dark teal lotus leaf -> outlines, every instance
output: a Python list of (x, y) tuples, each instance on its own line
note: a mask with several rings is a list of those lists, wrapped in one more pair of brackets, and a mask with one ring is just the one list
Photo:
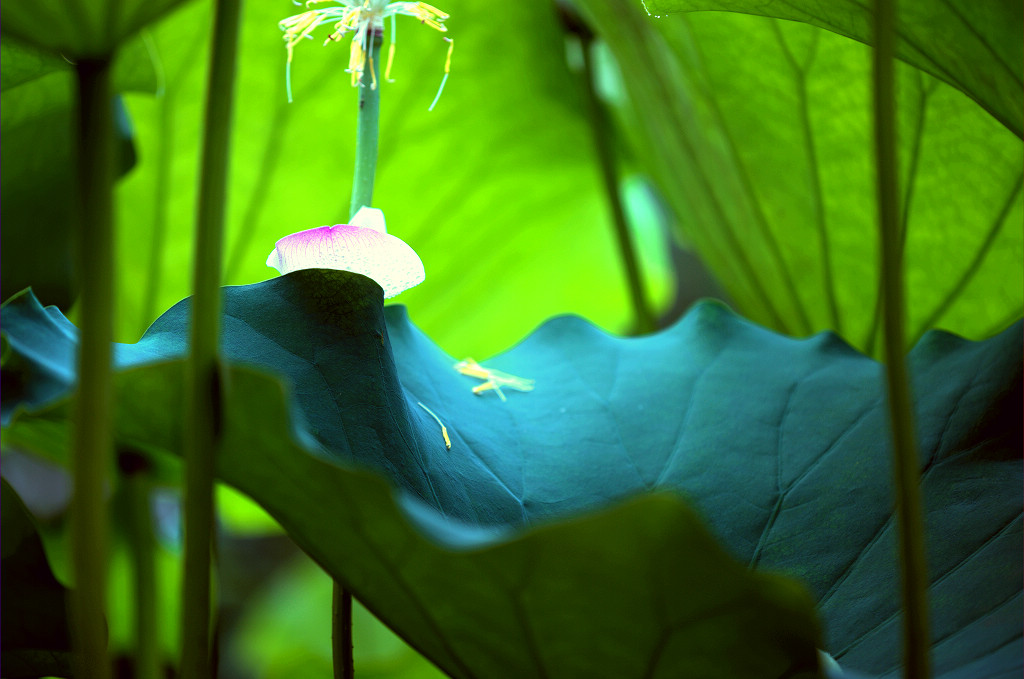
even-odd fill
[[(846, 669), (883, 676), (898, 671), (900, 623), (885, 406), (880, 367), (829, 333), (798, 341), (763, 330), (713, 302), (699, 305), (670, 330), (644, 338), (615, 339), (576, 317), (556, 318), (486, 366), (537, 380), (534, 392), (473, 395), (477, 380), (455, 373), (451, 358), (409, 323), (402, 306), (383, 309), (379, 287), (360, 276), (312, 271), (225, 291), (224, 351), (235, 362), (269, 369), (285, 378), (287, 398), (271, 380), (239, 367), (230, 370), (220, 475), (267, 507), (299, 544), (428, 657), (455, 676), (581, 676), (615, 667), (614, 676), (642, 676), (653, 667), (667, 676), (719, 676), (684, 663), (704, 643), (728, 656), (727, 630), (693, 626), (719, 604), (740, 614), (726, 617), (750, 647), (742, 656), (765, 659), (758, 669), (714, 665), (722, 676), (770, 676), (781, 667), (801, 667), (812, 632), (795, 596), (781, 582), (711, 578), (720, 555), (683, 504), (662, 494), (618, 504), (647, 491), (675, 491), (693, 500), (729, 553), (754, 567), (792, 574), (809, 585), (827, 625), (827, 648)], [(935, 661), (940, 676), (999, 677), (1006, 662), (1021, 664), (1021, 359), (1019, 326), (979, 343), (930, 332), (911, 354), (928, 529)], [(37, 408), (64, 393), (71, 383), (75, 330), (64, 318), (23, 295), (6, 305), (2, 323), (12, 357), (4, 366), (4, 418), (8, 439), (58, 455), (67, 437), (64, 405), (14, 418), (18, 406)], [(120, 374), (119, 438), (143, 449), (177, 449), (181, 360), (189, 309), (187, 300), (164, 314), (138, 344), (117, 347), (120, 367), (163, 361)], [(399, 486), (399, 514), (383, 482), (337, 465), (369, 467)], [(439, 424), (416, 402), (426, 404), (446, 425), (453, 447), (446, 451)], [(765, 615), (777, 638), (766, 643)]]

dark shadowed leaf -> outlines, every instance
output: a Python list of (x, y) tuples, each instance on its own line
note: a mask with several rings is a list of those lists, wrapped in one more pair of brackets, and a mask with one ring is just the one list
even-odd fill
[[(1004, 125), (1020, 137), (1024, 135), (1020, 112), (1024, 106), (1024, 7), (1014, 0), (992, 0), (985, 2), (970, 0), (904, 0), (900, 2), (897, 29), (897, 53), (900, 58), (959, 89), (979, 103)], [(766, 3), (760, 0), (642, 0), (645, 7), (653, 14), (707, 10), (722, 10), (804, 22), (868, 44), (872, 44), (870, 4), (853, 0), (833, 0), (825, 4), (817, 0), (793, 0), (786, 2)]]
[(2, 651), (3, 676), (15, 679), (23, 677), (68, 676), (72, 659), (70, 635), (66, 615), (68, 591), (55, 578), (48, 564), (42, 541), (27, 509), (12, 486), (4, 478), (1, 491), (3, 524), (2, 557), (2, 574), (3, 588), (0, 640)]
[[(0, 183), (3, 226), (1, 250), (18, 255), (4, 258), (0, 286), (7, 297), (30, 285), (42, 301), (68, 309), (76, 295), (71, 262), (71, 238), (77, 221), (73, 153), (74, 78), (70, 65), (61, 58), (28, 49), (5, 40), (0, 46), (3, 60), (3, 83), (0, 98), (0, 129), (4, 142), (0, 150), (0, 161), (4, 169)], [(115, 63), (114, 84), (119, 92), (132, 91), (152, 93), (158, 88), (153, 64), (141, 40), (134, 40), (121, 51)], [(121, 99), (117, 96), (111, 109), (116, 122), (118, 175), (130, 172), (136, 161), (132, 127)]]
[[(885, 675), (899, 666), (899, 592), (892, 521), (886, 417), (879, 365), (827, 333), (800, 342), (763, 330), (714, 303), (701, 304), (669, 331), (637, 339), (614, 339), (576, 317), (557, 318), (485, 365), (537, 380), (534, 392), (473, 395), (474, 380), (452, 370), (453, 360), (410, 324), (402, 307), (381, 308), (381, 289), (361, 276), (308, 270), (253, 286), (225, 289), (224, 348), (233, 361), (282, 374), (287, 397), (273, 380), (240, 368), (231, 369), (220, 476), (259, 501), (315, 559), (353, 588), (369, 608), (444, 669), (458, 676), (590, 675), (643, 676), (654, 662), (668, 676), (770, 676), (791, 662), (804, 663), (811, 626), (789, 586), (778, 580), (747, 580), (744, 569), (731, 565), (686, 506), (659, 491), (685, 495), (694, 502), (728, 552), (756, 569), (781, 570), (808, 583), (826, 623), (827, 650), (852, 670)], [(984, 343), (931, 332), (911, 354), (929, 536), (936, 666), (951, 677), (971, 666), (986, 678), (1021, 640), (1020, 325)], [(119, 345), (119, 438), (142, 449), (176, 451), (188, 301), (169, 310), (137, 345)], [(4, 307), (4, 332), (20, 363), (4, 369), (4, 420), (10, 423), (16, 404), (41, 404), (61, 395), (73, 378), (74, 328), (57, 313), (22, 295)], [(8, 438), (57, 455), (66, 440), (65, 406), (15, 418)], [(765, 662), (760, 668), (721, 664), (735, 633), (749, 646), (743, 656)], [(417, 402), (437, 413), (452, 439), (447, 451), (438, 424)], [(397, 495), (373, 475), (348, 469), (352, 465), (373, 470), (398, 487)], [(705, 659), (715, 665), (698, 671), (692, 663)]]
[(0, 10), (0, 20), (8, 37), (14, 37), (36, 48), (74, 60), (85, 58), (98, 58), (111, 56), (118, 47), (125, 43), (141, 28), (181, 4), (185, 0), (6, 0)]

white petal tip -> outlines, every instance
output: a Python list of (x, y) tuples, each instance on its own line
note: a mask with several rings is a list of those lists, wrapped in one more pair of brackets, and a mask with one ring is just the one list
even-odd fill
[(280, 272), (282, 272), (282, 267), (279, 253), (277, 248), (275, 247), (271, 252), (268, 257), (266, 263), (267, 266), (277, 269)]

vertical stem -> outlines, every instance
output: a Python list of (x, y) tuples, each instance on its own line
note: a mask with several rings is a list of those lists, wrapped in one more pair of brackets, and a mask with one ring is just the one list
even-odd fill
[(888, 398), (893, 441), (893, 462), (904, 614), (904, 676), (913, 679), (927, 679), (930, 675), (928, 652), (929, 636), (926, 569), (918, 455), (915, 440), (910, 393), (904, 347), (904, 295), (900, 236), (898, 179), (896, 154), (895, 51), (896, 0), (876, 0), (873, 14), (875, 47), (873, 57), (875, 142), (882, 269), (884, 351), (888, 388)]
[(218, 352), (221, 298), (220, 285), (224, 214), (227, 197), (227, 172), (240, 8), (240, 0), (216, 0), (211, 59), (205, 115), (205, 128), (197, 218), (191, 337), (191, 349), (187, 369), (188, 410), (186, 414), (185, 457), (185, 547), (181, 676), (202, 679), (211, 676), (210, 631), (210, 586), (213, 515), (213, 489), (214, 459), (220, 434), (222, 399)]
[(151, 506), (151, 492), (152, 486), (148, 460), (133, 451), (120, 454), (119, 459), (127, 502), (125, 508), (129, 547), (133, 564), (135, 617), (134, 622), (135, 650), (134, 676), (138, 679), (161, 679), (161, 663), (158, 643), (156, 566), (155, 551), (156, 547)]
[(639, 333), (652, 332), (656, 327), (648, 302), (640, 265), (621, 199), (618, 167), (612, 142), (614, 134), (606, 109), (598, 97), (595, 87), (595, 72), (592, 53), (593, 35), (580, 33), (584, 65), (584, 94), (590, 119), (590, 128), (593, 133), (606, 194), (611, 208), (614, 228), (621, 256), (626, 269), (627, 281), (635, 317), (636, 326)]
[(366, 70), (358, 87), (359, 99), (359, 108), (357, 118), (357, 129), (356, 152), (350, 213), (351, 218), (362, 206), (371, 206), (378, 150), (378, 142), (380, 91), (381, 84), (379, 59), (383, 33), (374, 31), (369, 36), (370, 47)]
[(106, 649), (105, 615), (108, 531), (104, 494), (112, 455), (112, 408), (113, 270), (114, 228), (113, 224), (114, 134), (111, 104), (111, 59), (81, 59), (76, 65), (78, 98), (77, 123), (77, 167), (81, 222), (76, 241), (76, 265), (81, 291), (81, 337), (78, 356), (78, 385), (75, 401), (72, 460), (73, 490), (71, 513), (72, 563), (75, 581), (71, 602), (72, 627), (77, 661), (76, 676), (94, 679), (105, 679), (111, 675)]
[(332, 604), (332, 647), (334, 679), (354, 679), (353, 643), (352, 638), (352, 596), (335, 580), (333, 589)]

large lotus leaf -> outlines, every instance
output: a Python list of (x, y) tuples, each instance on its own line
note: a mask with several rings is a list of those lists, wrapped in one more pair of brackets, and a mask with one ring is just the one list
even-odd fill
[[(629, 297), (575, 80), (566, 67), (562, 32), (552, 7), (542, 2), (507, 3), (498, 14), (484, 2), (448, 0), (433, 3), (450, 14), (448, 36), (455, 38), (451, 76), (434, 111), (426, 111), (442, 77), (447, 45), (440, 34), (405, 16), (397, 19), (398, 40), (391, 82), (381, 85), (380, 150), (373, 204), (385, 212), (389, 231), (407, 241), (421, 256), (434, 293), (420, 285), (402, 296), (426, 332), (450, 352), (488, 355), (503, 350), (553, 314), (576, 312), (607, 328), (622, 330), (632, 321)], [(288, 0), (245, 2), (242, 18), (225, 245), (225, 284), (252, 284), (274, 275), (264, 262), (275, 241), (295, 231), (347, 221), (354, 157), (357, 92), (349, 84), (347, 43), (320, 46), (330, 29), (296, 47), (292, 70), (294, 103), (288, 104), (285, 91), (285, 49), (277, 21), (302, 10)], [(205, 73), (209, 3), (195, 3), (151, 30), (166, 73), (164, 96), (128, 98), (140, 149), (141, 164), (119, 191), (119, 213), (127, 227), (119, 232), (118, 337), (134, 342), (164, 309), (189, 294), (195, 197)], [(664, 303), (671, 279), (664, 272), (647, 280), (653, 297)]]
[[(745, 316), (786, 333), (801, 335), (831, 328), (867, 354), (878, 352), (880, 327), (875, 186), (872, 146), (870, 47), (808, 24), (725, 12), (701, 12), (651, 19), (638, 5), (611, 0), (584, 0), (583, 5), (620, 65), (628, 103), (627, 124), (638, 159), (651, 174), (672, 211), (682, 236), (692, 242)], [(976, 340), (993, 335), (1021, 315), (1024, 285), (1022, 218), (1022, 142), (958, 90), (912, 67), (898, 63), (900, 151), (909, 348), (929, 329), (942, 328)]]
[[(895, 672), (899, 663), (899, 593), (891, 503), (889, 446), (880, 366), (829, 334), (796, 341), (759, 328), (714, 303), (699, 305), (670, 330), (636, 339), (615, 339), (574, 316), (551, 320), (513, 349), (483, 364), (538, 381), (534, 392), (473, 395), (474, 380), (452, 371), (453, 360), (410, 324), (402, 307), (381, 308), (381, 290), (359, 276), (312, 271), (225, 291), (224, 348), (233, 361), (270, 369), (286, 377), (290, 401), (268, 380), (238, 368), (230, 373), (220, 475), (262, 503), (307, 551), (357, 592), (370, 608), (443, 668), (461, 676), (509, 663), (514, 670), (536, 661), (552, 676), (575, 675), (583, 648), (622, 676), (644, 673), (605, 644), (616, 638), (647, 659), (681, 602), (692, 596), (693, 558), (674, 551), (693, 537), (686, 509), (662, 496), (604, 509), (640, 492), (674, 490), (692, 499), (730, 553), (752, 566), (795, 574), (810, 586), (827, 624), (827, 649), (847, 668), (880, 674)], [(1021, 642), (1020, 325), (986, 342), (976, 343), (932, 332), (910, 353), (926, 507), (936, 663), (941, 675), (992, 677)], [(50, 401), (71, 382), (75, 329), (57, 313), (22, 295), (4, 308), (4, 334), (17, 358), (4, 368), (5, 420), (17, 404)], [(146, 449), (173, 449), (179, 444), (180, 360), (121, 373), (118, 437)], [(117, 347), (121, 367), (178, 357), (185, 350), (188, 301), (166, 312), (138, 344)], [(57, 453), (66, 443), (65, 408), (15, 418), (9, 440)], [(339, 468), (338, 463), (371, 467), (402, 489), (399, 502), (417, 526), (461, 554), (446, 552), (410, 533), (378, 480)], [(453, 447), (446, 451), (439, 424), (416, 402), (425, 403), (446, 425)], [(542, 525), (526, 535), (508, 531), (526, 524)]]
[[(897, 28), (897, 53), (900, 58), (961, 90), (979, 103), (1019, 137), (1024, 136), (1020, 112), (1024, 106), (1024, 40), (1024, 10), (1021, 3), (1011, 0), (976, 2), (972, 0), (903, 0), (900, 4)], [(870, 4), (853, 0), (834, 0), (826, 4), (816, 0), (793, 0), (782, 3), (768, 3), (758, 0), (642, 0), (645, 7), (655, 15), (684, 11), (721, 10), (805, 22), (868, 44), (873, 43)]]

